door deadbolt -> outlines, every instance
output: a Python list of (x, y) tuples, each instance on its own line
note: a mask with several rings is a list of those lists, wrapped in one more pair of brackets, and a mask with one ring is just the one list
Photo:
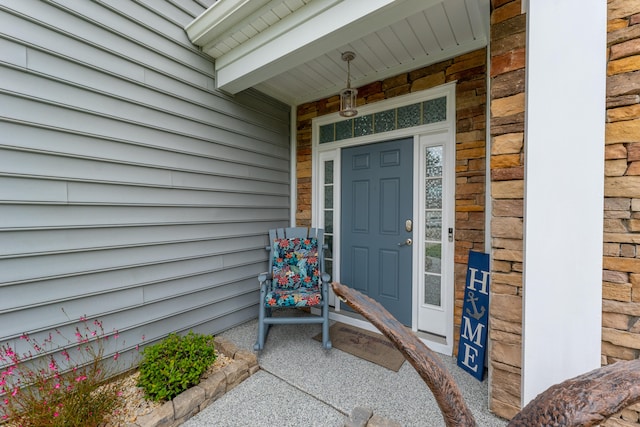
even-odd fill
[(405, 222), (405, 229), (407, 232), (411, 232), (412, 230), (412, 221), (411, 219), (407, 219)]
[(412, 240), (410, 237), (403, 242), (398, 243), (398, 246), (411, 246), (412, 244)]

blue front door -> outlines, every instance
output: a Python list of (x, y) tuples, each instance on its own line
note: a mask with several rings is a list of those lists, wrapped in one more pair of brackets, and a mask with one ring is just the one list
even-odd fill
[(412, 326), (412, 271), (413, 161), (413, 137), (391, 141), (342, 149), (341, 168), (342, 183), (341, 200), (342, 211), (341, 224), (341, 259), (340, 276), (343, 283), (360, 291), (379, 302), (397, 319), (405, 325)]

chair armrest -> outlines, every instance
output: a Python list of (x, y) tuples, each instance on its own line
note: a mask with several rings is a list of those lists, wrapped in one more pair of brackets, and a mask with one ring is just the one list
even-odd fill
[(266, 282), (270, 282), (273, 277), (272, 275), (271, 277), (271, 273), (265, 271), (264, 273), (260, 273), (258, 276), (258, 282), (260, 282), (260, 286), (265, 285), (268, 283)]
[(260, 273), (258, 277), (258, 280), (261, 284), (266, 282), (267, 280), (271, 280), (272, 278), (272, 274), (268, 272), (262, 272), (264, 273)]

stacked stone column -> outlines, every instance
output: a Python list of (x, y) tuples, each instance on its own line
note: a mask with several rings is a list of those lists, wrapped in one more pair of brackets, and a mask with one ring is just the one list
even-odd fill
[[(609, 364), (619, 360), (634, 359), (640, 357), (640, 263), (638, 246), (640, 242), (640, 0), (608, 0), (607, 103), (605, 150), (605, 173), (603, 287), (602, 364)], [(634, 405), (609, 420), (606, 426), (640, 426), (640, 405)]]
[(492, 270), (490, 304), (490, 409), (499, 415), (509, 419), (519, 411), (521, 400), (522, 315), (523, 212), (524, 182), (524, 131), (526, 15), (521, 14), (521, 1), (494, 0), (492, 4), (491, 27), (491, 65), (490, 69), (491, 87), (490, 109), (491, 113), (491, 185), (492, 207), (491, 229), (492, 243)]

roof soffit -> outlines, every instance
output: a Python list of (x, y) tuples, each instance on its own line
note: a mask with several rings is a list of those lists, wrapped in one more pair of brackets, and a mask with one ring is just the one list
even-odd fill
[(485, 46), (487, 42), (489, 0), (345, 0), (220, 0), (185, 28), (192, 41), (215, 59), (216, 83), (219, 89), (232, 93), (253, 87), (292, 105), (339, 91), (345, 78), (339, 52), (346, 50), (362, 51), (363, 55), (352, 63), (352, 80), (355, 86), (419, 67)]

